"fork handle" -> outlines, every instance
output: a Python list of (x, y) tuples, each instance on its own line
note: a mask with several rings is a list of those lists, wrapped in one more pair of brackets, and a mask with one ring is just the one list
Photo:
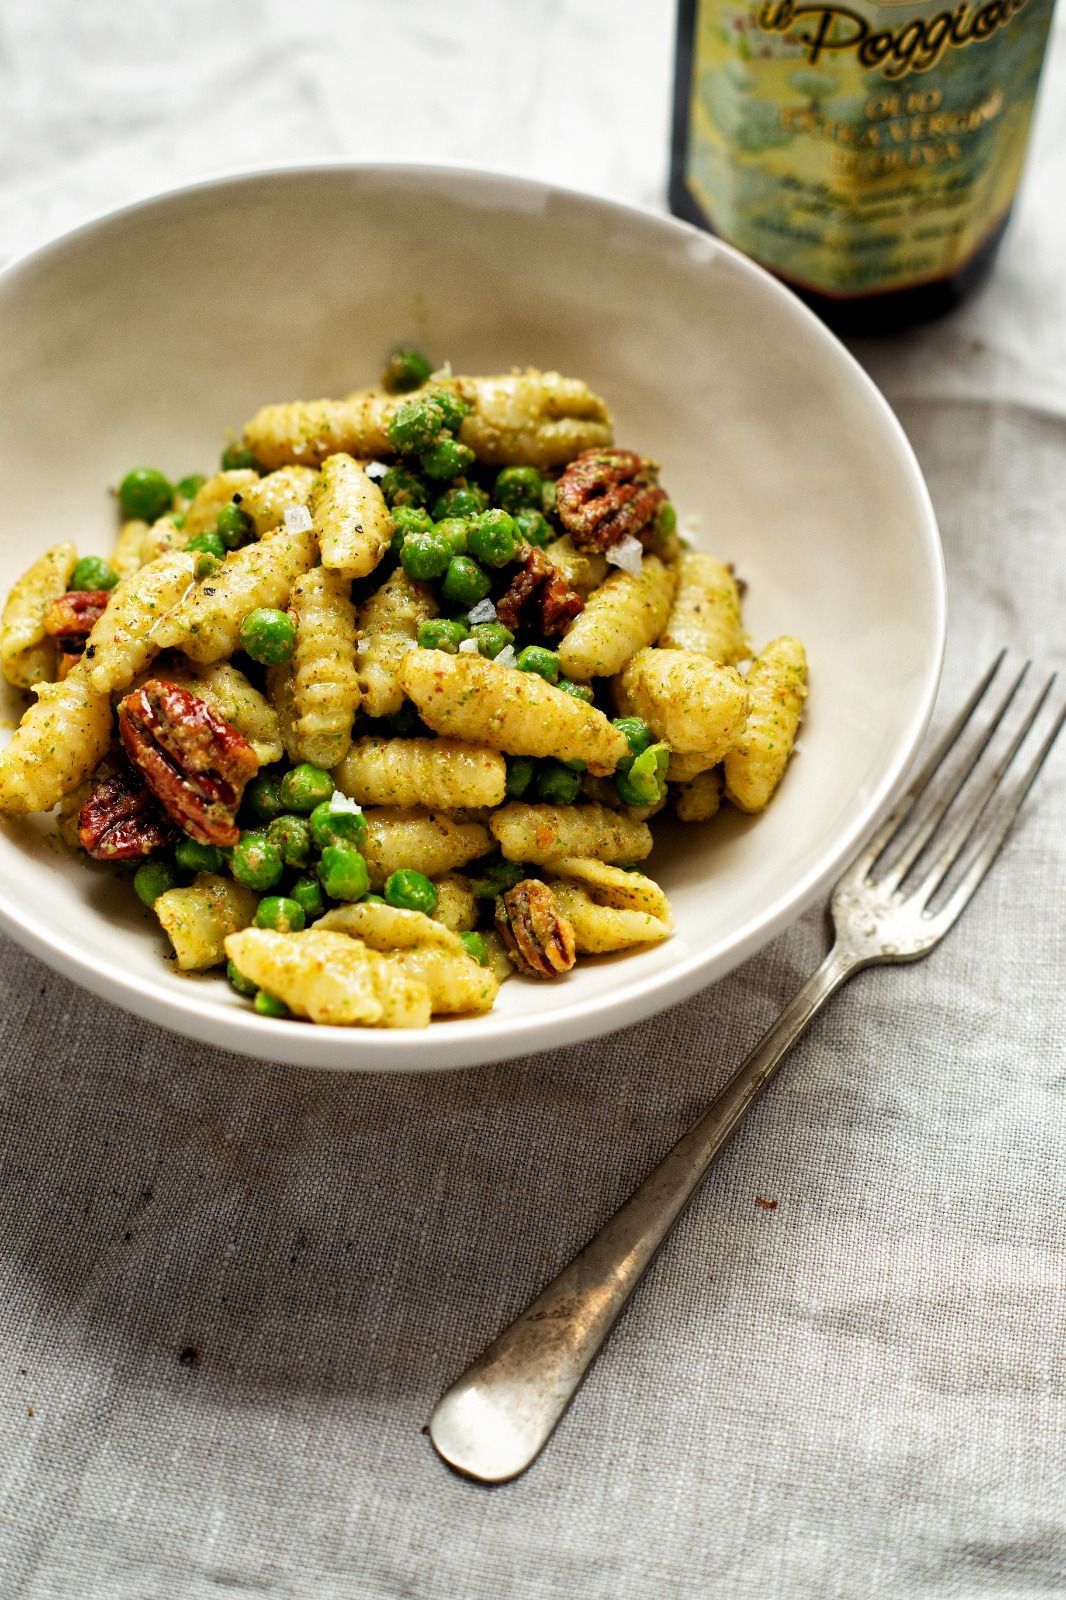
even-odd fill
[(523, 1472), (539, 1454), (652, 1260), (742, 1118), (767, 1085), (784, 1056), (824, 1002), (861, 965), (835, 944), (824, 961), (770, 1028), (711, 1105), (605, 1225), (511, 1325), (506, 1328), (438, 1402), (429, 1422), (429, 1435), (440, 1456), (459, 1471), (486, 1482), (502, 1482)]

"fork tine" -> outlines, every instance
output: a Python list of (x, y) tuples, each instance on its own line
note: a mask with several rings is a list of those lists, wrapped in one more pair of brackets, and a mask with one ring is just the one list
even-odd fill
[(941, 764), (964, 730), (996, 675), (1006, 655), (1005, 648), (1000, 650), (966, 702), (949, 725), (889, 815), (853, 863), (846, 876), (848, 880), (864, 878), (891, 842)]
[(1048, 756), (1066, 720), (1066, 703), (1064, 703), (1047, 734), (1028, 766), (1005, 796), (1003, 804), (986, 830), (976, 853), (959, 882), (940, 908), (926, 919), (934, 939), (938, 939), (951, 928), (974, 894), (997, 855), (1021, 806)]
[(901, 853), (884, 874), (878, 877), (879, 886), (887, 890), (895, 889), (905, 877), (932, 837), (952, 804), (967, 782), (995, 734), (1029, 670), (1032, 663), (1027, 661), (1008, 688), (985, 728), (972, 747), (955, 777), (927, 814), (912, 831)]

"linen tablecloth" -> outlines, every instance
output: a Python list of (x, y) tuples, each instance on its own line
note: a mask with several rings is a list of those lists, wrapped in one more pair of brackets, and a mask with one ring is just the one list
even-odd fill
[[(927, 964), (861, 976), (820, 1018), (688, 1213), (548, 1451), (524, 1479), (490, 1492), (446, 1471), (420, 1430), (438, 1393), (588, 1236), (688, 1122), (821, 957), (824, 924), (811, 914), (728, 980), (640, 1027), (562, 1052), (440, 1078), (321, 1077), (192, 1045), (90, 998), (5, 941), (0, 948), (0, 1594), (7, 1600), (196, 1600), (225, 1595), (539, 1600), (543, 1597), (985, 1597), (1014, 1600), (1066, 1595), (1066, 1331), (1064, 1327), (1063, 766), (1058, 758), (962, 925)], [(0, 249), (7, 258), (102, 209), (226, 167), (317, 159), (439, 159), (509, 168), (657, 207), (663, 204), (672, 41), (671, 6), (567, 0), (439, 6), (392, 0), (295, 8), (274, 0), (130, 7), (115, 0), (15, 3), (0, 14)], [(1061, 666), (1066, 514), (1066, 42), (1061, 27), (1045, 84), (1027, 185), (994, 281), (953, 320), (859, 353), (898, 409), (929, 478), (946, 546), (952, 617), (941, 721), (1000, 643)]]

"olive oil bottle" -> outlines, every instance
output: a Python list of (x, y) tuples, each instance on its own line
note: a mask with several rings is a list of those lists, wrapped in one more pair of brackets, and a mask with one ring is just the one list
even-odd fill
[(1018, 187), (1054, 0), (773, 0), (679, 0), (670, 203), (676, 214), (714, 231), (790, 284), (829, 322), (847, 332), (882, 332), (940, 315), (960, 302), (990, 270)]

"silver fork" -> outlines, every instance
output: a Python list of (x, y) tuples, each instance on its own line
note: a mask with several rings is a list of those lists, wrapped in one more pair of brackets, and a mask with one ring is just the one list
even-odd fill
[[(1050, 695), (1054, 676), (1021, 713), (1016, 730), (989, 772), (974, 773), (1018, 695), (1030, 664), (1023, 667), (969, 742), (963, 736), (999, 671), (1005, 652), (1000, 653), (881, 828), (836, 884), (831, 900), (834, 940), (827, 957), (709, 1107), (601, 1230), (441, 1398), (429, 1422), (430, 1439), (446, 1463), (488, 1484), (516, 1477), (536, 1459), (658, 1250), (741, 1119), (769, 1082), (784, 1056), (828, 997), (855, 972), (872, 965), (923, 958), (953, 926), (987, 872), (1066, 718), (1064, 704), (1025, 767), (1007, 775)], [(927, 794), (931, 781), (957, 743), (962, 762), (941, 790)], [(968, 845), (971, 851), (953, 885), (938, 898), (938, 891)]]

